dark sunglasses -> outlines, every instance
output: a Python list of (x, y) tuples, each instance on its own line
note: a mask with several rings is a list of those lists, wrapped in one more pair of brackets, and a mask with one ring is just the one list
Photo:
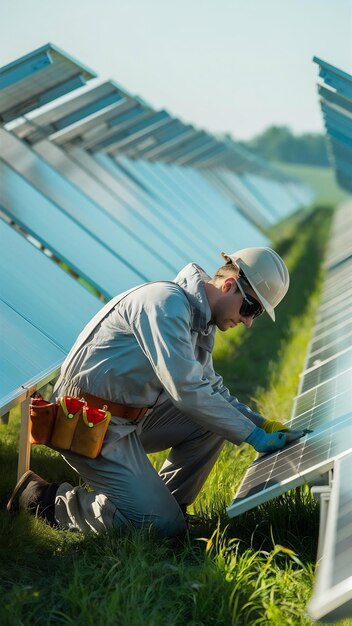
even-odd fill
[(237, 284), (243, 299), (243, 302), (240, 308), (240, 315), (244, 317), (253, 317), (253, 319), (261, 315), (264, 311), (264, 310), (260, 303), (252, 296), (244, 291), (238, 279)]

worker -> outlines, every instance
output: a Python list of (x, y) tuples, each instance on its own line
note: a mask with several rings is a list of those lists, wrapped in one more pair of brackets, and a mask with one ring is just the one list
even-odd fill
[[(249, 328), (264, 311), (275, 321), (275, 308), (285, 295), (289, 286), (289, 274), (283, 259), (273, 250), (266, 247), (244, 248), (224, 257), (224, 263), (211, 279), (196, 263), (188, 264), (173, 281), (150, 282), (125, 292), (106, 304), (81, 334), (64, 362), (54, 390), (54, 400), (67, 395), (79, 398), (98, 408), (105, 405), (112, 415), (100, 453), (95, 459), (71, 451), (63, 452), (64, 458), (90, 488), (48, 482), (29, 470), (16, 486), (7, 508), (13, 515), (24, 509), (61, 528), (101, 532), (113, 527), (153, 527), (164, 537), (178, 536), (186, 530), (186, 508), (196, 499), (226, 440), (236, 444), (247, 442), (259, 452), (272, 452), (303, 436), (305, 431), (291, 431), (281, 423), (266, 419), (233, 397), (213, 368), (212, 353), (216, 328), (225, 331), (240, 324)], [(171, 448), (158, 474), (146, 455)]]

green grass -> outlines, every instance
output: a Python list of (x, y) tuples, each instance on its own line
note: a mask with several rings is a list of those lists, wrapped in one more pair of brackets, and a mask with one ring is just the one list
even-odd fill
[[(276, 625), (311, 625), (304, 610), (312, 592), (319, 523), (318, 508), (307, 487), (302, 487), (231, 520), (227, 518), (225, 510), (253, 456), (253, 450), (245, 444), (237, 447), (227, 443), (192, 511), (199, 516), (199, 523), (184, 540), (160, 540), (148, 531), (111, 532), (98, 536), (54, 530), (24, 513), (12, 523), (3, 509), (15, 480), (18, 438), (19, 410), (13, 410), (8, 426), (0, 426), (0, 498), (3, 506), (0, 515), (0, 575), (1, 585), (0, 622), (2, 626), (40, 625), (129, 626), (200, 626), (241, 624)], [(332, 212), (320, 208), (304, 216), (300, 223), (295, 215), (272, 234), (277, 248), (285, 257), (291, 272), (292, 286), (287, 297), (277, 311), (277, 324), (260, 317), (251, 333), (243, 329), (219, 335), (214, 356), (217, 368), (236, 395), (263, 411), (267, 416), (284, 420), (288, 418), (310, 336), (322, 281), (321, 266)], [(31, 467), (48, 479), (77, 481), (77, 477), (53, 451), (33, 445)], [(151, 455), (156, 467), (160, 466), (164, 455)]]
[(311, 186), (315, 193), (314, 204), (326, 204), (334, 206), (346, 198), (349, 195), (343, 189), (338, 186), (335, 177), (334, 170), (330, 168), (315, 166), (286, 164), (276, 162), (275, 166), (291, 175), (301, 179), (306, 183)]

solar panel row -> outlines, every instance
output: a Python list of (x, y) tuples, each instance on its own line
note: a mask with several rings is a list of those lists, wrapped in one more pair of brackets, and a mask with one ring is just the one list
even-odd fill
[[(95, 76), (53, 45), (46, 45), (0, 70), (0, 186), (0, 235), (3, 240), (1, 272), (3, 276), (0, 316), (5, 332), (0, 373), (0, 415), (23, 399), (55, 373), (79, 331), (102, 304), (71, 276), (89, 284), (104, 299), (146, 280), (172, 279), (182, 266), (193, 260), (210, 273), (221, 263), (220, 251), (252, 245), (266, 245), (269, 241), (257, 227), (274, 223), (303, 204), (310, 195), (303, 185), (249, 154), (232, 142), (219, 140), (172, 117), (165, 111), (157, 111), (113, 82), (79, 90), (78, 96), (66, 95)], [(215, 169), (226, 172), (230, 192), (224, 192), (217, 181)], [(62, 272), (60, 265), (68, 269), (69, 273)], [(55, 100), (66, 93), (65, 99)]]
[[(349, 243), (352, 237), (351, 202), (347, 202), (336, 212), (325, 262), (326, 268), (323, 293), (314, 331), (294, 404), (290, 426), (295, 429), (309, 428), (312, 433), (289, 447), (267, 457), (259, 457), (248, 470), (228, 513), (232, 517), (304, 483), (319, 484), (330, 481), (330, 485), (320, 488), (321, 512), (319, 547), (320, 553), (317, 584), (308, 609), (314, 619), (333, 620), (351, 616), (352, 606), (352, 572), (351, 557), (352, 535), (352, 493), (350, 480), (352, 467), (352, 329), (351, 321), (352, 305), (352, 262), (350, 258)], [(336, 250), (340, 261), (336, 263)]]
[[(348, 258), (338, 266), (326, 272), (321, 306), (319, 310), (313, 338), (308, 351), (305, 369), (301, 376), (298, 395), (294, 403), (291, 425), (294, 428), (308, 428), (315, 431), (305, 438), (278, 452), (266, 457), (259, 457), (249, 469), (227, 513), (232, 517), (276, 496), (297, 485), (316, 480), (332, 466), (336, 456), (352, 447), (352, 431), (350, 426), (352, 414), (352, 356), (351, 337), (346, 330), (350, 325), (352, 306), (352, 291), (350, 290), (352, 265)], [(337, 212), (333, 233), (347, 211), (352, 210), (351, 203), (347, 203)], [(329, 251), (326, 261), (328, 267), (330, 263), (331, 256)], [(334, 348), (340, 347), (343, 339), (343, 348), (334, 352)], [(352, 222), (348, 233), (352, 236)]]
[(336, 459), (334, 466), (333, 479), (328, 491), (325, 496), (328, 502), (327, 516), (322, 548), (323, 557), (318, 564), (314, 594), (308, 606), (309, 613), (314, 619), (332, 622), (352, 616), (352, 577), (351, 573), (352, 551), (352, 495), (351, 486), (352, 464), (352, 454), (346, 454)]
[(330, 148), (330, 154), (333, 165), (335, 169), (336, 177), (339, 184), (348, 191), (352, 191), (352, 76), (346, 73), (318, 58), (314, 56), (314, 60), (319, 66), (319, 75), (325, 84), (318, 86), (322, 110)]

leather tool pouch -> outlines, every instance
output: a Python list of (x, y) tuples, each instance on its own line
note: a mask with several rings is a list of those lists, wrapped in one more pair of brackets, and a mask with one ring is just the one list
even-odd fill
[(37, 398), (32, 399), (29, 412), (30, 424), (30, 439), (31, 443), (48, 445), (63, 451), (68, 450), (89, 458), (96, 458), (100, 453), (104, 439), (111, 416), (109, 412), (104, 409), (98, 409), (90, 407), (82, 400), (69, 396), (64, 396), (58, 400), (56, 405)]
[(54, 427), (57, 410), (57, 405), (46, 401), (39, 397), (37, 398), (32, 398), (29, 410), (30, 432), (30, 442), (34, 444), (49, 444)]
[(100, 453), (107, 429), (111, 416), (109, 412), (101, 409), (96, 409), (85, 405), (83, 408), (75, 430), (71, 446), (71, 451), (91, 458), (96, 458)]
[(53, 446), (63, 450), (70, 450), (74, 434), (79, 420), (82, 416), (82, 411), (84, 404), (84, 402), (76, 398), (66, 396), (59, 399), (57, 404), (58, 408), (53, 432), (50, 443)]

